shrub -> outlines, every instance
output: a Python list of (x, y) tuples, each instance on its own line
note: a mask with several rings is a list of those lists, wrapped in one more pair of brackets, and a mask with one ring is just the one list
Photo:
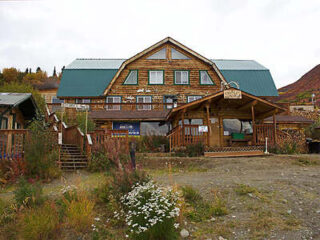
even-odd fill
[(5, 159), (7, 158), (0, 160), (0, 184), (5, 184), (14, 182), (19, 178), (22, 176), (24, 176), (27, 171), (26, 167), (26, 163), (23, 158), (19, 158)]
[(249, 193), (254, 193), (258, 191), (254, 188), (244, 184), (240, 184), (235, 188), (235, 192), (240, 195), (247, 195)]
[(177, 233), (175, 229), (179, 225), (175, 225), (175, 218), (180, 214), (180, 209), (177, 205), (178, 198), (177, 194), (170, 189), (165, 190), (157, 186), (151, 181), (150, 181), (141, 185), (136, 183), (132, 191), (122, 197), (121, 200), (125, 213), (125, 221), (129, 229), (129, 234), (132, 239), (137, 239), (141, 240), (146, 239), (164, 239), (177, 239)]
[(212, 214), (216, 216), (223, 216), (228, 214), (228, 211), (226, 207), (225, 201), (221, 199), (221, 198), (216, 195), (213, 203), (211, 209)]
[(112, 173), (112, 179), (113, 177), (112, 185), (112, 189), (113, 193), (117, 199), (131, 191), (133, 186), (137, 184), (142, 184), (147, 182), (151, 179), (150, 178), (144, 171), (136, 170), (131, 171), (129, 170), (124, 169), (123, 171), (116, 171)]
[(72, 199), (70, 202), (66, 200), (65, 202), (66, 206), (65, 214), (66, 218), (66, 224), (77, 232), (84, 232), (88, 231), (93, 223), (94, 220), (93, 211), (94, 206), (94, 202), (87, 197), (84, 193), (80, 193), (82, 194), (78, 194), (77, 199)]
[(203, 155), (204, 151), (204, 146), (202, 142), (197, 142), (199, 143), (191, 144), (188, 145), (184, 148), (182, 148), (176, 151), (175, 154), (177, 156), (182, 157), (186, 156), (191, 157), (195, 157)]
[(54, 137), (50, 131), (44, 126), (42, 121), (36, 119), (30, 126), (30, 131), (29, 138), (25, 145), (25, 155), (27, 171), (27, 175), (34, 177), (39, 177), (43, 179), (47, 179), (55, 177), (55, 175), (49, 175), (55, 172), (54, 170), (55, 168), (58, 173), (59, 171), (56, 161), (58, 160), (58, 153), (55, 146), (56, 142)]
[[(138, 139), (137, 144), (137, 151), (140, 152), (161, 152), (162, 150), (167, 151), (169, 150), (169, 142), (167, 137), (165, 136), (160, 136), (153, 135), (149, 136), (142, 136)], [(164, 149), (162, 149), (162, 146), (164, 146)]]
[(91, 159), (88, 166), (88, 170), (91, 172), (98, 172), (110, 170), (113, 164), (110, 161), (107, 154), (102, 151), (96, 151), (91, 155)]
[(59, 227), (59, 219), (55, 204), (51, 202), (47, 202), (38, 208), (32, 209), (27, 210), (22, 216), (20, 220), (21, 232), (23, 239), (32, 240), (53, 239), (56, 234)]
[(42, 204), (44, 200), (44, 198), (42, 195), (42, 188), (40, 184), (38, 183), (31, 184), (27, 182), (24, 178), (21, 178), (18, 183), (17, 189), (14, 192), (14, 197), (18, 207), (22, 206), (31, 207)]

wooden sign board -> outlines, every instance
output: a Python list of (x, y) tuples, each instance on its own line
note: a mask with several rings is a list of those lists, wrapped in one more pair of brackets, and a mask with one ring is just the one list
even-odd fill
[(83, 110), (89, 110), (89, 106), (88, 105), (80, 104), (75, 104), (65, 103), (61, 103), (61, 107), (66, 108), (73, 108)]
[(229, 90), (224, 90), (224, 99), (242, 99), (242, 95), (240, 90), (232, 89), (227, 89)]

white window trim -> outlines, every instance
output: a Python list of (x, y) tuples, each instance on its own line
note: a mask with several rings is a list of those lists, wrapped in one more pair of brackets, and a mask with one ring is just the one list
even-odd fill
[[(142, 103), (152, 103), (152, 97), (150, 96), (137, 96), (136, 98), (136, 102), (139, 103), (138, 100), (139, 98), (144, 100), (143, 101)], [(151, 110), (152, 108), (151, 106), (153, 105), (137, 105), (137, 110)], [(149, 102), (146, 102), (146, 99), (149, 99)]]
[[(189, 71), (185, 70), (175, 70), (174, 73), (175, 81), (175, 85), (189, 85)], [(186, 81), (187, 79), (187, 82), (183, 82), (183, 80), (186, 80), (181, 78), (181, 83), (177, 83), (177, 75), (175, 75), (179, 72), (185, 72), (187, 73), (186, 77), (187, 75)], [(182, 78), (182, 73), (181, 76)]]
[[(147, 77), (149, 77), (148, 81), (149, 85), (163, 85), (164, 83), (164, 70), (149, 70), (148, 74), (149, 76)], [(151, 77), (152, 73), (156, 73), (156, 82), (152, 82), (152, 78)], [(161, 76), (160, 76), (159, 77), (159, 73), (161, 73)], [(161, 79), (159, 78), (161, 77)]]
[[(121, 110), (121, 105), (117, 104), (118, 105), (106, 105), (105, 109), (106, 107), (106, 110), (110, 111), (109, 110), (113, 111), (111, 110)], [(117, 99), (119, 100), (116, 102), (114, 102), (114, 100), (111, 102), (114, 103), (121, 103), (121, 96), (107, 96), (106, 99), (106, 103), (108, 103), (108, 99)]]
[[(200, 70), (200, 74), (199, 72), (200, 76), (200, 85), (215, 85), (213, 81), (208, 72), (204, 70)], [(209, 79), (210, 82), (211, 80), (211, 83), (203, 83), (202, 74), (203, 72), (206, 73), (206, 74)]]

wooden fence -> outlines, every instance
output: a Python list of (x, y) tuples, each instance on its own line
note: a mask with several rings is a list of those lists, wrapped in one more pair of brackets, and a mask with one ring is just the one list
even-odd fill
[(168, 135), (170, 151), (174, 149), (174, 148), (178, 148), (184, 146), (201, 142), (205, 143), (204, 142), (206, 138), (206, 134), (199, 132), (199, 125), (187, 125), (181, 126), (179, 125), (171, 131)]
[(0, 130), (0, 160), (5, 159), (23, 159), (24, 157), (24, 146), (28, 136), (28, 130)]

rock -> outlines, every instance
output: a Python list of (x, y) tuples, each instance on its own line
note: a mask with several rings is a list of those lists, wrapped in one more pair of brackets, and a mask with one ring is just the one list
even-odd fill
[(284, 199), (281, 201), (285, 204), (287, 204), (288, 201), (285, 199)]
[(287, 211), (288, 214), (291, 214), (292, 212), (291, 208), (290, 210)]
[(182, 229), (180, 232), (180, 236), (183, 238), (185, 238), (189, 236), (189, 232), (185, 229)]
[(213, 216), (210, 220), (210, 221), (214, 222), (216, 220)]
[(320, 210), (317, 210), (316, 213), (320, 214)]
[(219, 236), (218, 240), (227, 240), (221, 236)]
[(237, 209), (235, 208), (237, 207), (233, 205), (232, 207), (231, 205), (231, 210)]

